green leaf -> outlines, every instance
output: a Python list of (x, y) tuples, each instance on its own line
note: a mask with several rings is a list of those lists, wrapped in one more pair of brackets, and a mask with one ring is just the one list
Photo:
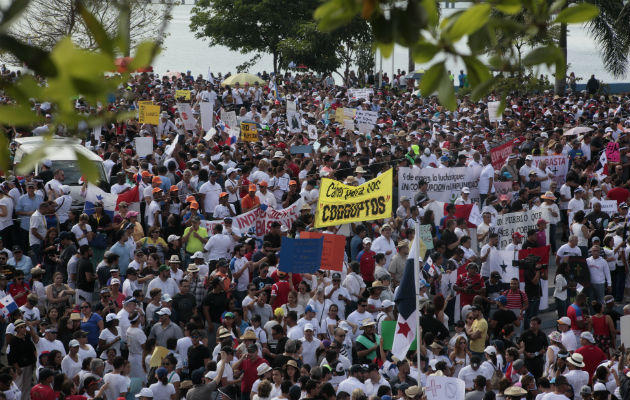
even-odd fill
[(439, 22), (439, 14), (437, 6), (437, 2), (434, 0), (421, 0), (420, 5), (425, 9), (427, 20), (427, 22), (430, 27), (436, 27)]
[(131, 11), (130, 6), (128, 1), (116, 1), (115, 4), (119, 10), (118, 23), (118, 34), (116, 42), (119, 50), (123, 56), (128, 56), (130, 53), (130, 27)]
[(490, 79), (491, 75), (490, 71), (487, 66), (483, 64), (480, 60), (473, 56), (464, 56), (463, 59), (467, 69), (470, 82), (472, 87), (474, 87)]
[(596, 17), (599, 13), (599, 8), (593, 4), (587, 3), (580, 3), (566, 8), (559, 12), (554, 22), (557, 23), (564, 23), (568, 24), (581, 23), (589, 21)]
[(500, 11), (506, 14), (512, 15), (518, 13), (522, 8), (522, 4), (520, 0), (501, 0), (495, 3), (495, 8)]
[(85, 6), (83, 1), (78, 0), (77, 4), (79, 12), (92, 36), (102, 51), (113, 56), (114, 52), (112, 39), (111, 39), (102, 25)]
[(0, 133), (0, 171), (4, 172), (4, 176), (8, 175), (8, 171), (10, 170), (10, 150), (9, 141), (3, 129)]
[(417, 63), (426, 63), (431, 61), (439, 51), (439, 48), (435, 45), (430, 43), (424, 42), (420, 42), (412, 47), (412, 54), (413, 60)]
[(353, 19), (361, 10), (361, 2), (350, 2), (355, 7), (349, 7), (348, 1), (338, 0), (330, 0), (316, 9), (313, 15), (315, 20), (319, 21), (318, 27), (324, 32), (330, 32), (345, 25)]
[(75, 151), (75, 155), (81, 172), (86, 179), (91, 183), (97, 183), (99, 179), (99, 173), (97, 165), (87, 157), (80, 153)]
[(490, 16), (491, 8), (491, 4), (475, 4), (462, 13), (458, 15), (456, 20), (448, 28), (444, 35), (453, 41), (457, 41), (462, 37), (473, 33), (486, 24)]
[(533, 50), (526, 55), (523, 59), (523, 64), (527, 66), (531, 66), (538, 65), (542, 64), (551, 65), (557, 62), (558, 57), (562, 57), (562, 52), (558, 47), (550, 45), (551, 46), (540, 47)]
[(438, 94), (440, 102), (443, 105), (449, 110), (454, 111), (457, 105), (454, 86), (448, 74), (445, 70), (439, 81)]
[(25, 104), (21, 104), (13, 106), (0, 106), (0, 120), (1, 124), (22, 126), (29, 125), (38, 121), (40, 118), (31, 110), (29, 105)]
[(129, 63), (128, 68), (128, 72), (132, 72), (137, 70), (137, 69), (149, 66), (153, 61), (159, 51), (159, 45), (155, 42), (148, 42), (141, 42), (136, 48), (133, 60)]
[(9, 7), (2, 12), (2, 19), (0, 23), (0, 30), (5, 31), (11, 24), (14, 19), (20, 16), (23, 12), (28, 6), (31, 0), (14, 0), (10, 2)]
[(489, 93), (495, 83), (495, 79), (494, 77), (481, 83), (472, 88), (471, 97), (472, 101), (476, 102)]
[(29, 173), (34, 170), (34, 166), (44, 158), (46, 154), (46, 141), (45, 141), (32, 152), (24, 155), (17, 166), (17, 173), (21, 175), (25, 175)]
[(421, 79), (419, 88), (420, 86), (421, 95), (425, 97), (431, 96), (435, 91), (440, 83), (443, 76), (448, 77), (444, 62), (440, 62), (430, 67), (424, 74)]
[(40, 75), (47, 77), (52, 77), (57, 75), (58, 71), (48, 52), (39, 48), (23, 43), (13, 37), (6, 34), (0, 34), (0, 49), (5, 51), (13, 55), (25, 64), (31, 69)]
[(551, 5), (549, 8), (549, 13), (552, 14), (553, 14), (559, 11), (565, 6), (566, 2), (566, 0), (555, 0)]
[(390, 57), (393, 52), (394, 47), (394, 43), (384, 43), (378, 42), (377, 46), (383, 57), (387, 59), (390, 58)]

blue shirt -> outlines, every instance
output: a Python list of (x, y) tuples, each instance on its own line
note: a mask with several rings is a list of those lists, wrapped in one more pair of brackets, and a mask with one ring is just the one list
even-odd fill
[(110, 248), (110, 252), (119, 255), (119, 260), (118, 264), (120, 271), (121, 275), (125, 276), (128, 266), (131, 261), (131, 255), (130, 250), (128, 246), (128, 241), (121, 245), (118, 241)]
[(362, 250), (362, 238), (358, 235), (356, 235), (352, 237), (350, 245), (351, 254), (351, 258), (352, 260), (356, 260), (359, 252)]
[(166, 193), (169, 193), (171, 185), (171, 181), (169, 177), (165, 176), (159, 175), (159, 177), (162, 182), (162, 184), (160, 184), (160, 188)]
[[(18, 200), (16, 207), (16, 211), (24, 212), (29, 211), (36, 211), (41, 203), (43, 202), (43, 198), (41, 195), (35, 194), (34, 198), (30, 198), (27, 194), (23, 194)], [(23, 229), (28, 231), (30, 228), (30, 215), (25, 216), (23, 215), (19, 215), (20, 223), (20, 227)]]
[(8, 264), (14, 266), (16, 269), (24, 272), (26, 278), (30, 278), (30, 272), (33, 266), (31, 258), (25, 255), (23, 255), (21, 259), (17, 262), (16, 262), (15, 258), (10, 258), (7, 263)]

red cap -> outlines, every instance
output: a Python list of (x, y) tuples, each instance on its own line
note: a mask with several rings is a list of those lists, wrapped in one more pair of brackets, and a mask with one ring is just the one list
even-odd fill
[(547, 224), (547, 221), (541, 218), (541, 220), (540, 218), (537, 222), (537, 226), (538, 225), (542, 223)]
[(514, 232), (512, 235), (513, 238), (522, 238), (524, 237), (521, 233), (517, 232)]

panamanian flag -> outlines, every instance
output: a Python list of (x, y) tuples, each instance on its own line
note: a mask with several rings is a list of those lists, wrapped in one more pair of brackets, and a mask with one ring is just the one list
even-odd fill
[(1, 298), (0, 299), (0, 311), (4, 316), (5, 318), (9, 316), (10, 314), (18, 309), (18, 307), (14, 299), (11, 295), (6, 295), (5, 297)]
[(423, 270), (429, 274), (429, 276), (433, 277), (437, 274), (438, 270), (437, 269), (433, 263), (431, 257), (428, 257), (423, 267)]
[(88, 183), (86, 194), (84, 209), (84, 212), (89, 215), (94, 214), (94, 205), (98, 202), (102, 202), (104, 207), (104, 212), (113, 218), (114, 212), (118, 208), (118, 204), (122, 201), (129, 203), (129, 210), (134, 210), (139, 211), (139, 186), (137, 185), (125, 192), (118, 195), (105, 192), (97, 186), (90, 183)]
[(392, 346), (392, 354), (400, 360), (405, 359), (408, 350), (412, 343), (416, 338), (417, 327), (419, 322), (419, 316), (416, 309), (416, 284), (418, 277), (414, 265), (414, 258), (419, 257), (418, 242), (420, 240), (416, 222), (416, 234), (414, 237), (411, 250), (407, 259), (400, 286), (396, 292), (394, 300), (398, 309), (398, 316)]

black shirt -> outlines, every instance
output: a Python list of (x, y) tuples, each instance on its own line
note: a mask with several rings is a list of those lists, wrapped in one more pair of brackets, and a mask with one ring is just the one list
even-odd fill
[(447, 328), (438, 320), (432, 316), (422, 316), (420, 319), (420, 324), (422, 328), (423, 332), (430, 332), (434, 333), (436, 340), (442, 340), (449, 337), (449, 332)]
[(541, 297), (542, 293), (540, 284), (540, 280), (538, 284), (533, 284), (532, 281), (536, 273), (535, 269), (532, 267), (530, 267), (525, 270), (524, 276), (525, 280), (525, 292), (529, 299), (538, 299)]
[(174, 322), (179, 323), (187, 323), (190, 319), (196, 306), (195, 296), (190, 293), (185, 294), (177, 293), (173, 298), (173, 308), (176, 312), (177, 318)]
[(223, 312), (227, 309), (229, 300), (224, 292), (215, 293), (211, 291), (207, 294), (203, 300), (202, 304), (209, 307), (209, 315), (212, 321), (212, 322), (219, 323), (221, 322), (221, 316)]
[(281, 237), (282, 236), (269, 233), (268, 234), (264, 236), (263, 240), (266, 242), (270, 242), (272, 248), (280, 248), (281, 246)]
[(537, 352), (539, 353), (538, 357), (543, 355), (541, 354), (548, 345), (548, 342), (546, 334), (539, 330), (536, 334), (530, 330), (526, 330), (523, 334), (520, 339), (521, 342), (524, 342), (526, 352), (533, 353)]
[(208, 347), (201, 344), (195, 347), (191, 346), (187, 349), (188, 359), (188, 367), (191, 372), (201, 367), (205, 367), (204, 360), (211, 358), (211, 354)]
[(21, 339), (15, 335), (11, 342), (10, 350), (7, 355), (9, 366), (17, 363), (19, 367), (24, 367), (35, 364), (36, 360), (35, 351), (37, 351), (30, 335), (27, 333), (25, 337)]
[(495, 337), (498, 337), (501, 331), (505, 325), (515, 322), (517, 319), (514, 313), (510, 310), (505, 309), (505, 310), (500, 309), (495, 311), (491, 318), (497, 322), (493, 331)]
[(78, 263), (77, 272), (77, 288), (84, 291), (89, 292), (93, 292), (94, 290), (95, 280), (88, 282), (86, 273), (94, 274), (94, 267), (89, 259), (81, 258)]
[(445, 256), (447, 259), (452, 257), (455, 251), (455, 249), (449, 249), (448, 246), (456, 242), (457, 242), (458, 238), (456, 234), (447, 229), (443, 232), (442, 236), (442, 240), (445, 242), (446, 248), (445, 252)]

